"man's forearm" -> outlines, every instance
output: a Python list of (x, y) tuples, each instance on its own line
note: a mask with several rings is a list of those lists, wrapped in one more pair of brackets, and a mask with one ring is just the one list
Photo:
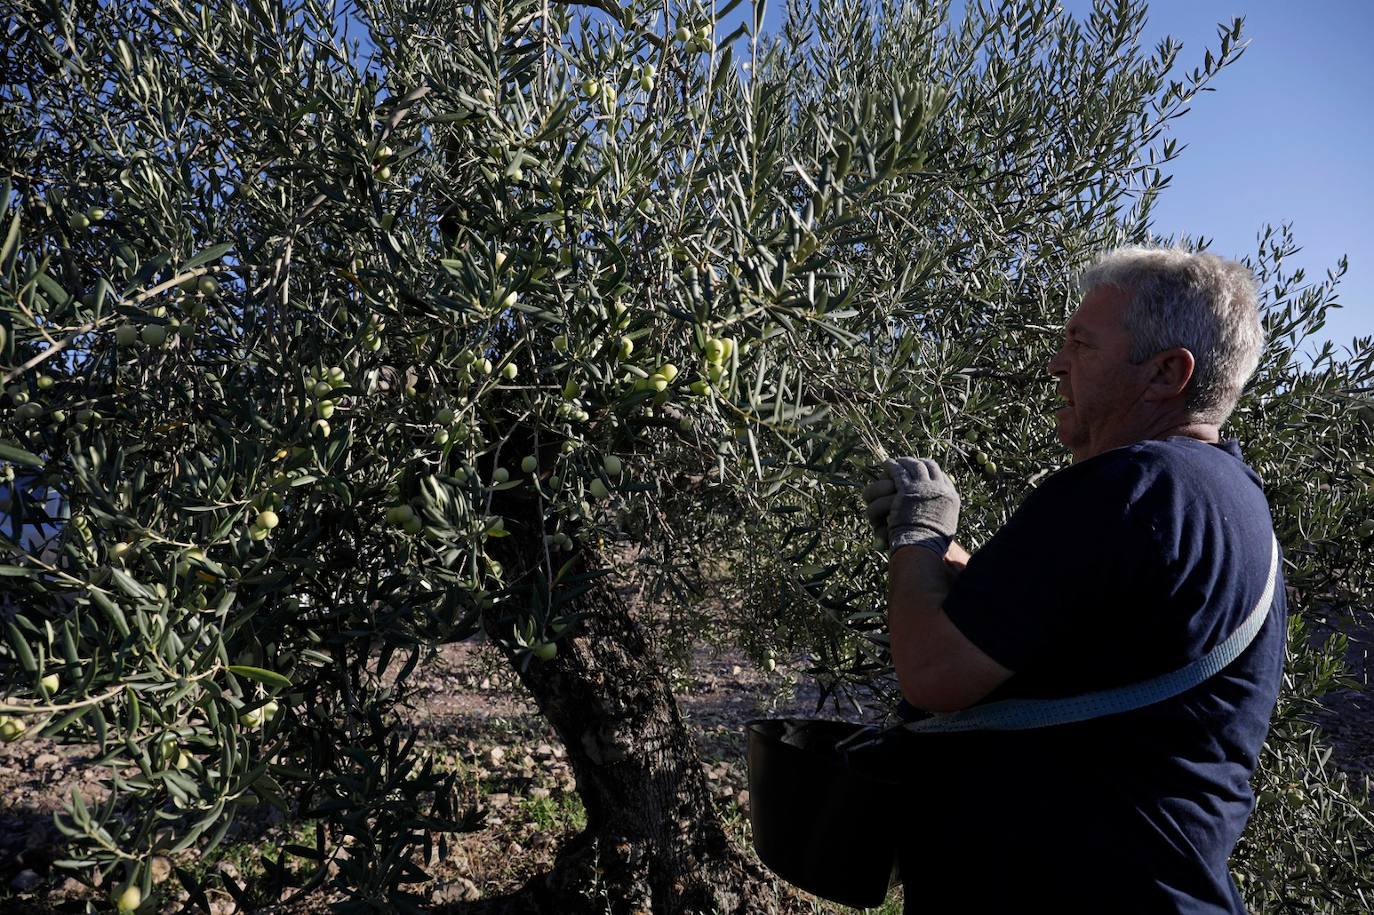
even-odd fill
[(970, 558), (968, 552), (950, 541), (943, 556), (919, 544), (898, 547), (890, 556), (888, 614), (891, 655), (902, 695), (913, 707), (937, 713), (959, 710), (981, 701), (1015, 673), (970, 641), (947, 614), (945, 606), (952, 584)]
[(933, 661), (928, 652), (933, 619), (940, 612), (949, 589), (949, 577), (944, 558), (921, 546), (901, 547), (893, 553), (889, 565), (888, 619), (892, 657), (899, 684), (910, 700), (909, 690), (923, 673), (929, 670)]

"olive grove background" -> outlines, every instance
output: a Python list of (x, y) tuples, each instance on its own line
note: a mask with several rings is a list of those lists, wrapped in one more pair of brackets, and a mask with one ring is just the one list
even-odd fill
[[(336, 10), (315, 0), (5, 2), (0, 99), (0, 456), (7, 481), (0, 579), (0, 735), (98, 743), (111, 794), (101, 805), (75, 795), (62, 821), (74, 873), (110, 888), (112, 905), (155, 912), (151, 859), (215, 845), (242, 807), (268, 803), (315, 829), (315, 843), (285, 848), (268, 882), (344, 892), (347, 911), (421, 909), (426, 867), (475, 816), (402, 725), (410, 676), (433, 645), (483, 633), (498, 645), (568, 749), (588, 823), (526, 900), (542, 911), (759, 912), (776, 904), (762, 868), (723, 833), (669, 686), (669, 670), (702, 639), (809, 658), (824, 689), (869, 704), (884, 691), (883, 560), (865, 531), (856, 490), (885, 454), (930, 454), (954, 473), (965, 502), (963, 540), (976, 549), (1042, 477), (1067, 463), (1048, 416), (1054, 391), (1044, 367), (1078, 298), (1072, 279), (1100, 250), (1150, 238), (1150, 211), (1177, 151), (1165, 129), (1243, 48), (1239, 21), (1189, 70), (1169, 43), (1149, 53), (1136, 44), (1143, 3), (1102, 3), (1081, 23), (1046, 2), (981, 4), (951, 30), (946, 3), (794, 5), (780, 37), (716, 28), (736, 4), (403, 0), (360, 3), (377, 56), (364, 70), (336, 37)], [(1309, 645), (1303, 619), (1367, 613), (1371, 571), (1372, 341), (1296, 356), (1323, 321), (1344, 263), (1318, 284), (1283, 269), (1297, 242), (1284, 230), (1264, 230), (1251, 262), (1261, 280), (1269, 349), (1228, 429), (1265, 481), (1286, 557), (1293, 619), (1289, 676), (1257, 780), (1259, 804), (1233, 865), (1255, 911), (1352, 911), (1374, 887), (1368, 797), (1334, 768), (1311, 719), (1321, 695), (1340, 684), (1340, 641)], [(630, 607), (612, 586), (630, 572), (650, 579), (665, 608)], [(702, 597), (723, 586), (743, 598), (729, 619), (704, 619)]]

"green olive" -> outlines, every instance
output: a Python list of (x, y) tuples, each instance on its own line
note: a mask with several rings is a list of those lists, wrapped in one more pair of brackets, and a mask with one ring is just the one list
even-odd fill
[(130, 885), (123, 890), (115, 899), (116, 908), (120, 915), (131, 915), (142, 905), (143, 899), (141, 890), (138, 886)]

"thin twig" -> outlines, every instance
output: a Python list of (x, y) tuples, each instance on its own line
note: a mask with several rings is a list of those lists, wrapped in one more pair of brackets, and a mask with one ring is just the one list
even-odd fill
[(97, 705), (125, 690), (128, 684), (120, 684), (102, 694), (77, 702), (54, 705), (16, 705), (0, 702), (0, 712), (15, 714), (42, 714), (69, 710)]

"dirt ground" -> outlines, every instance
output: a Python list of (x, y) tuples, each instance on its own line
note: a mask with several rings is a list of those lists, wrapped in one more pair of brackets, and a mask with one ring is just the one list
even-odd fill
[[(514, 891), (550, 864), (561, 837), (576, 830), (581, 813), (571, 772), (562, 749), (494, 648), (477, 641), (445, 646), (416, 672), (424, 702), (410, 718), (423, 744), (475, 782), (486, 818), (483, 830), (458, 836), (448, 859), (429, 871), (436, 877), (429, 894), (436, 910)], [(0, 746), (0, 913), (48, 913), (84, 911), (85, 901), (101, 898), (53, 865), (62, 852), (52, 818), (75, 786), (89, 799), (100, 797), (92, 747), (60, 747), (50, 741), (33, 739)], [(700, 648), (677, 685), (678, 702), (692, 729), (722, 812), (739, 842), (748, 843), (744, 723), (755, 717), (809, 716), (815, 713), (815, 692), (784, 662), (771, 672), (760, 671), (742, 656), (714, 656)], [(215, 862), (201, 862), (201, 868), (222, 871), (242, 883), (261, 870), (256, 855), (291, 840), (270, 824), (233, 829)], [(259, 911), (299, 913), (326, 911), (327, 894), (319, 893), (301, 903), (270, 906)], [(226, 893), (212, 894), (212, 910), (219, 915), (240, 911)], [(833, 908), (815, 908), (798, 897), (799, 911), (840, 911)], [(163, 906), (163, 911), (177, 911), (184, 896)]]
[[(577, 829), (581, 811), (564, 753), (496, 652), (478, 641), (444, 647), (417, 672), (426, 701), (413, 711), (412, 722), (424, 744), (473, 781), (487, 819), (482, 830), (457, 837), (448, 859), (429, 869), (435, 878), (428, 891), (435, 910), (463, 911), (463, 904), (511, 892), (548, 866), (561, 839)], [(96, 798), (98, 773), (89, 747), (59, 747), (46, 740), (0, 744), (0, 913), (78, 912), (96, 895), (54, 865), (61, 838), (51, 820), (74, 786)], [(813, 716), (816, 694), (795, 668), (783, 662), (773, 672), (760, 671), (739, 655), (714, 656), (700, 648), (677, 685), (678, 701), (695, 735), (724, 817), (738, 841), (748, 844), (744, 724), (754, 717)], [(1333, 743), (1333, 761), (1349, 773), (1374, 774), (1374, 705), (1367, 690), (1334, 695), (1325, 722)], [(269, 822), (231, 835), (214, 861), (198, 862), (201, 872), (219, 870), (243, 883), (262, 871), (256, 856), (292, 839)], [(1349, 661), (1353, 674), (1367, 681), (1374, 641), (1370, 630), (1352, 631)], [(257, 908), (257, 912), (308, 913), (327, 911), (328, 895), (320, 892), (301, 902)], [(219, 915), (241, 911), (225, 893), (212, 894), (212, 911)], [(797, 894), (790, 902), (797, 912), (841, 912), (837, 907), (819, 907)], [(162, 911), (179, 911), (178, 899), (168, 899)]]

